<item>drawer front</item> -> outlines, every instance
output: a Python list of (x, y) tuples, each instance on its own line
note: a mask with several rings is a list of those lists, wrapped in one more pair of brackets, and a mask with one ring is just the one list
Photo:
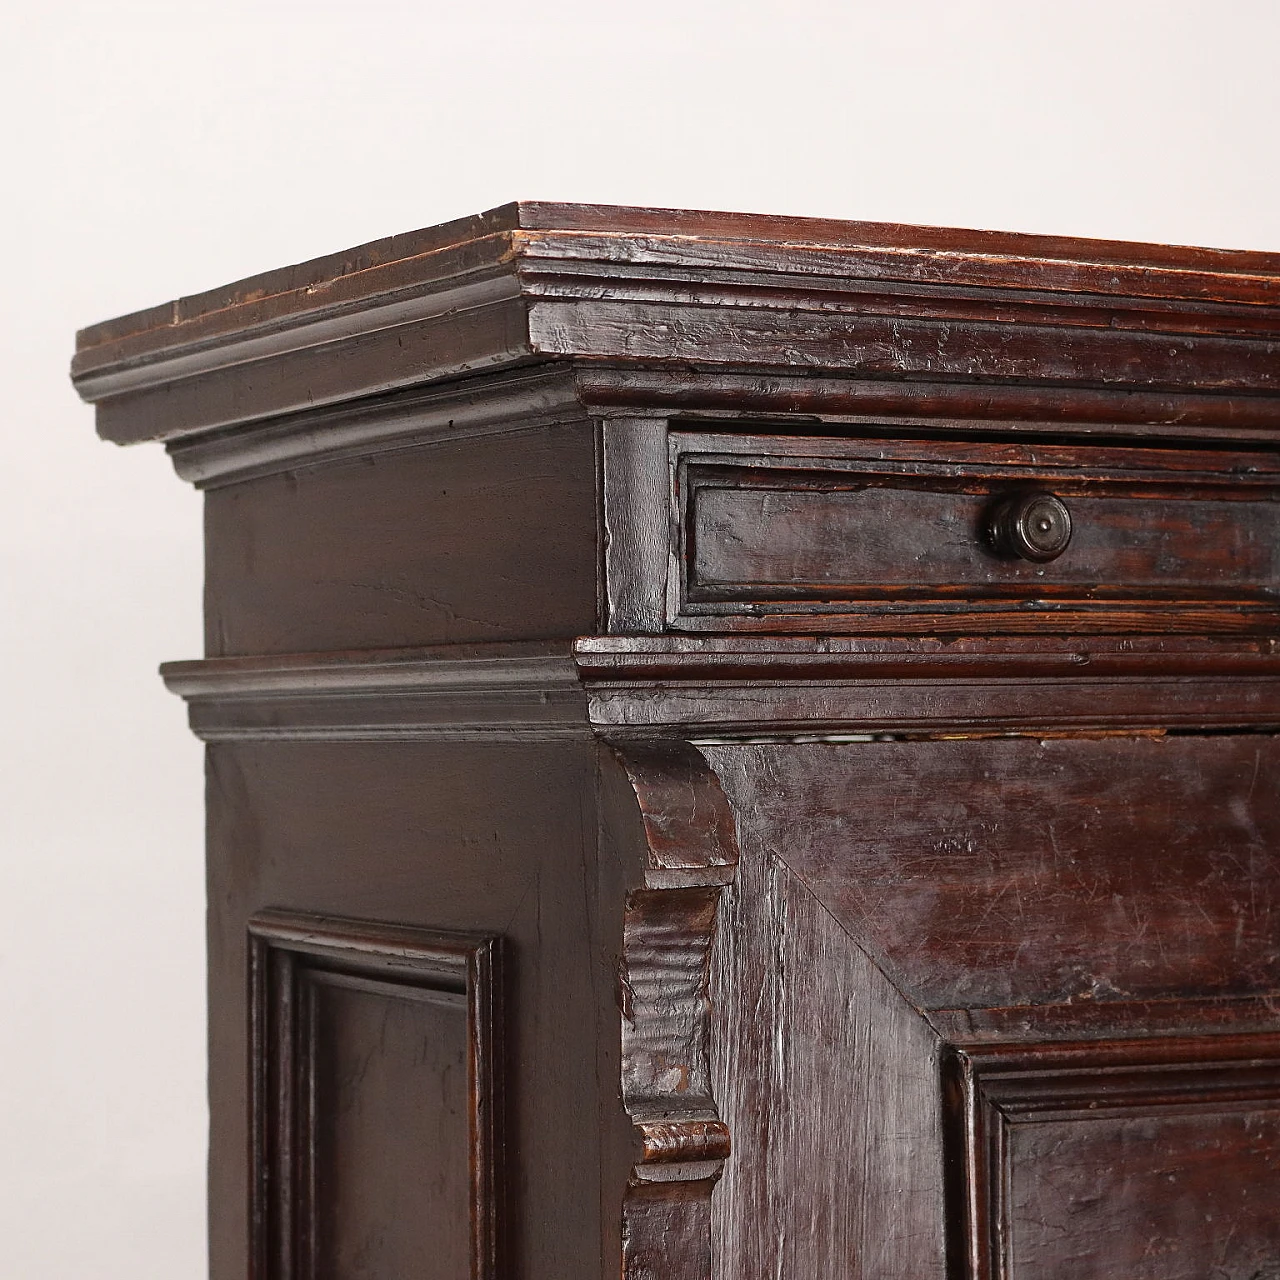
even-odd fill
[[(684, 629), (725, 629), (980, 632), (1069, 631), (1130, 632), (1270, 630), (1276, 625), (1280, 571), (1280, 480), (1274, 455), (1134, 448), (1085, 450), (1077, 446), (787, 439), (673, 434), (680, 575), (678, 597), (670, 600), (673, 624)], [(1010, 511), (1038, 520), (1049, 543), (1037, 543)]]

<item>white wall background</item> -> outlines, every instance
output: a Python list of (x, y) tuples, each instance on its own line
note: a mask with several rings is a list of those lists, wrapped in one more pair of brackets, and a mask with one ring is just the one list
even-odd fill
[(524, 197), (810, 214), (1280, 250), (1280, 4), (1275, 0), (876, 0), (695, 0), (402, 3), (9, 0), (0, 6), (0, 248), (3, 252), (0, 673), (0, 1274), (10, 1280), (174, 1280), (203, 1274), (204, 1087), (200, 750), (153, 672), (160, 660), (199, 655), (200, 506), (154, 445), (125, 452), (99, 442), (65, 378), (75, 327), (261, 270)]

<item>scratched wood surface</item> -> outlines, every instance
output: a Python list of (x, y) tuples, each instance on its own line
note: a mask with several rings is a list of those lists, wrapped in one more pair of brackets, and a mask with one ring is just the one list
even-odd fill
[[(1124, 1045), (1161, 1029), (1148, 1000), (1163, 1002), (1181, 1033), (1259, 1027), (1232, 1052), (1274, 1059), (1275, 1014), (1247, 1007), (1250, 996), (1269, 1004), (1280, 983), (1274, 817), (1275, 742), (1270, 736), (1158, 738), (1128, 737), (705, 747), (739, 816), (743, 858), (716, 952), (717, 1083), (737, 1153), (716, 1193), (718, 1274), (976, 1275), (1011, 1280), (1104, 1275), (1253, 1277), (1275, 1251), (1280, 1071), (1243, 1071), (1243, 1086), (1212, 1067), (1216, 1038), (1181, 1043), (1167, 1065), (1155, 1039), (1140, 1062)], [(949, 1093), (938, 1066), (946, 1040), (993, 1041), (999, 1021), (1029, 1048), (985, 1124), (1001, 1128), (998, 1151), (971, 1173), (970, 1195), (1000, 1216), (968, 1271), (965, 1195), (954, 1182), (966, 1141), (961, 1102)], [(1119, 1037), (1108, 1062), (1064, 1065), (1041, 1047), (1064, 1033)], [(1146, 1093), (1120, 1094), (1121, 1071), (1147, 1070)], [(1060, 1010), (1085, 1004), (1095, 1016), (1067, 1021)]]
[(939, 1038), (808, 887), (768, 845), (765, 829), (747, 817), (755, 801), (755, 770), (768, 770), (774, 751), (766, 747), (719, 747), (706, 749), (742, 817), (743, 843), (739, 875), (729, 894), (713, 960), (714, 1064), (720, 1107), (733, 1134), (735, 1153), (715, 1194), (714, 1277), (723, 1280), (749, 1275), (862, 1277), (942, 1275), (945, 1245)]
[(1280, 748), (1270, 735), (1028, 739), (1024, 738), (795, 746), (742, 760), (751, 784), (733, 784), (747, 823), (920, 1009), (935, 1009), (1267, 994), (1280, 987), (1280, 808), (1276, 803)]
[[(715, 631), (743, 628), (795, 631), (918, 630), (926, 634), (1045, 630), (1048, 617), (1059, 630), (1137, 632), (1275, 629), (1278, 464), (1276, 454), (1161, 448), (1094, 447), (994, 438), (981, 442), (953, 433), (917, 440), (681, 432), (673, 434), (675, 556), (680, 576), (674, 627)], [(994, 515), (1004, 500), (1037, 493), (1051, 495), (1068, 510), (1071, 532), (1064, 548), (1046, 563), (1021, 558), (998, 537)]]
[(1280, 1247), (1280, 1099), (1271, 1105), (1212, 1113), (1148, 1115), (1113, 1121), (1064, 1121), (1011, 1127), (1008, 1245), (1010, 1274), (1022, 1280), (1053, 1280), (1066, 1274), (1084, 1280), (1103, 1280), (1120, 1274), (1138, 1280), (1249, 1280), (1277, 1275)]
[[(106, 440), (164, 442), (180, 475), (206, 490), (208, 659), (166, 668), (208, 750), (210, 1226), (212, 1280), (441, 1276), (522, 1280), (846, 1280), (1280, 1280), (1276, 1206), (1280, 1143), (1280, 667), (1275, 496), (1280, 467), (1280, 255), (810, 219), (523, 202), (255, 277), (81, 331), (71, 375)], [(1074, 532), (1057, 560), (1022, 561), (993, 508), (1031, 490), (1065, 503)], [(411, 965), (454, 938), (466, 975), (423, 974)], [(349, 921), (336, 953), (316, 941), (316, 917)]]
[(181, 436), (447, 378), (557, 359), (646, 365), (683, 375), (692, 367), (840, 373), (854, 378), (1109, 389), (1113, 403), (1136, 391), (1231, 398), (1277, 395), (1277, 256), (873, 224), (527, 203), (286, 269), (81, 331), (72, 372), (84, 396), (96, 402), (101, 433), (120, 442)]

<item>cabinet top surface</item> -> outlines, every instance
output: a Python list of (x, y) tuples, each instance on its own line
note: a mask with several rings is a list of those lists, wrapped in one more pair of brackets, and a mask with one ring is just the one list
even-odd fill
[[(90, 326), (77, 334), (77, 352), (85, 353), (150, 334), (156, 346), (181, 339), (184, 327), (199, 324), (221, 332), (254, 322), (254, 311), (275, 300), (279, 309), (299, 313), (322, 308), (328, 294), (363, 277), (371, 292), (381, 291), (374, 274), (399, 266), (398, 282), (428, 284), (469, 270), (510, 268), (522, 258), (598, 259), (651, 267), (683, 267), (690, 274), (763, 264), (802, 274), (996, 285), (1016, 289), (1047, 289), (1120, 295), (1280, 304), (1280, 253), (805, 217), (529, 201), (519, 201), (468, 217), (389, 237), (245, 279)], [(467, 252), (465, 265), (453, 257)]]
[[(176, 436), (476, 373), (548, 360), (685, 373), (694, 368), (952, 383), (1068, 386), (1269, 398), (1280, 389), (1280, 254), (806, 218), (520, 201), (464, 219), (366, 244), (86, 328), (79, 333), (71, 376), (84, 398), (98, 405), (101, 434), (122, 441)], [(1151, 409), (1165, 418), (1186, 412), (1169, 402)]]

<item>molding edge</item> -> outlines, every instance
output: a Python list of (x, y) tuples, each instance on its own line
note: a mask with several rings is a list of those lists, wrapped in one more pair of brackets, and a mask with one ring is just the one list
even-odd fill
[(945, 1082), (949, 1105), (948, 1127), (954, 1164), (952, 1230), (949, 1251), (957, 1274), (1006, 1280), (1014, 1274), (1010, 1225), (1010, 1126), (1045, 1120), (1053, 1123), (1094, 1122), (1114, 1117), (1187, 1114), (1188, 1109), (1228, 1110), (1252, 1103), (1274, 1110), (1280, 1103), (1280, 1034), (1266, 1033), (1077, 1042), (1069, 1044), (974, 1045), (950, 1051)]
[(471, 1271), (478, 1280), (497, 1280), (503, 1273), (504, 1233), (502, 939), (488, 934), (433, 931), (415, 927), (267, 909), (248, 920), (250, 1007), (251, 1252), (251, 1280), (282, 1280), (315, 1269), (315, 1119), (305, 1099), (314, 1087), (316, 1049), (306, 988), (319, 974), (377, 983), (386, 993), (431, 991), (459, 1001), (465, 1009), (469, 1098), (470, 1234)]
[(165, 664), (160, 670), (168, 688), (187, 699), (192, 730), (206, 742), (276, 739), (307, 740), (543, 739), (549, 737), (678, 738), (710, 741), (848, 739), (871, 735), (1095, 733), (1270, 729), (1280, 726), (1280, 655), (1269, 640), (1241, 646), (1124, 642), (1073, 646), (1068, 639), (1053, 652), (978, 642), (933, 647), (896, 642), (695, 642), (680, 638), (593, 637), (575, 643), (441, 647), (435, 649), (223, 658)]
[(183, 437), (166, 445), (178, 475), (200, 488), (212, 488), (306, 466), (320, 465), (445, 441), (530, 431), (587, 419), (572, 374), (561, 365), (546, 365), (533, 370), (522, 370), (370, 398)]
[(464, 739), (580, 737), (589, 732), (585, 696), (566, 645), (557, 653), (535, 645), (535, 653), (467, 648), (466, 655), (426, 656), (420, 652), (212, 659), (164, 664), (160, 671), (167, 687), (188, 701), (191, 730), (206, 743), (264, 740), (330, 741)]

